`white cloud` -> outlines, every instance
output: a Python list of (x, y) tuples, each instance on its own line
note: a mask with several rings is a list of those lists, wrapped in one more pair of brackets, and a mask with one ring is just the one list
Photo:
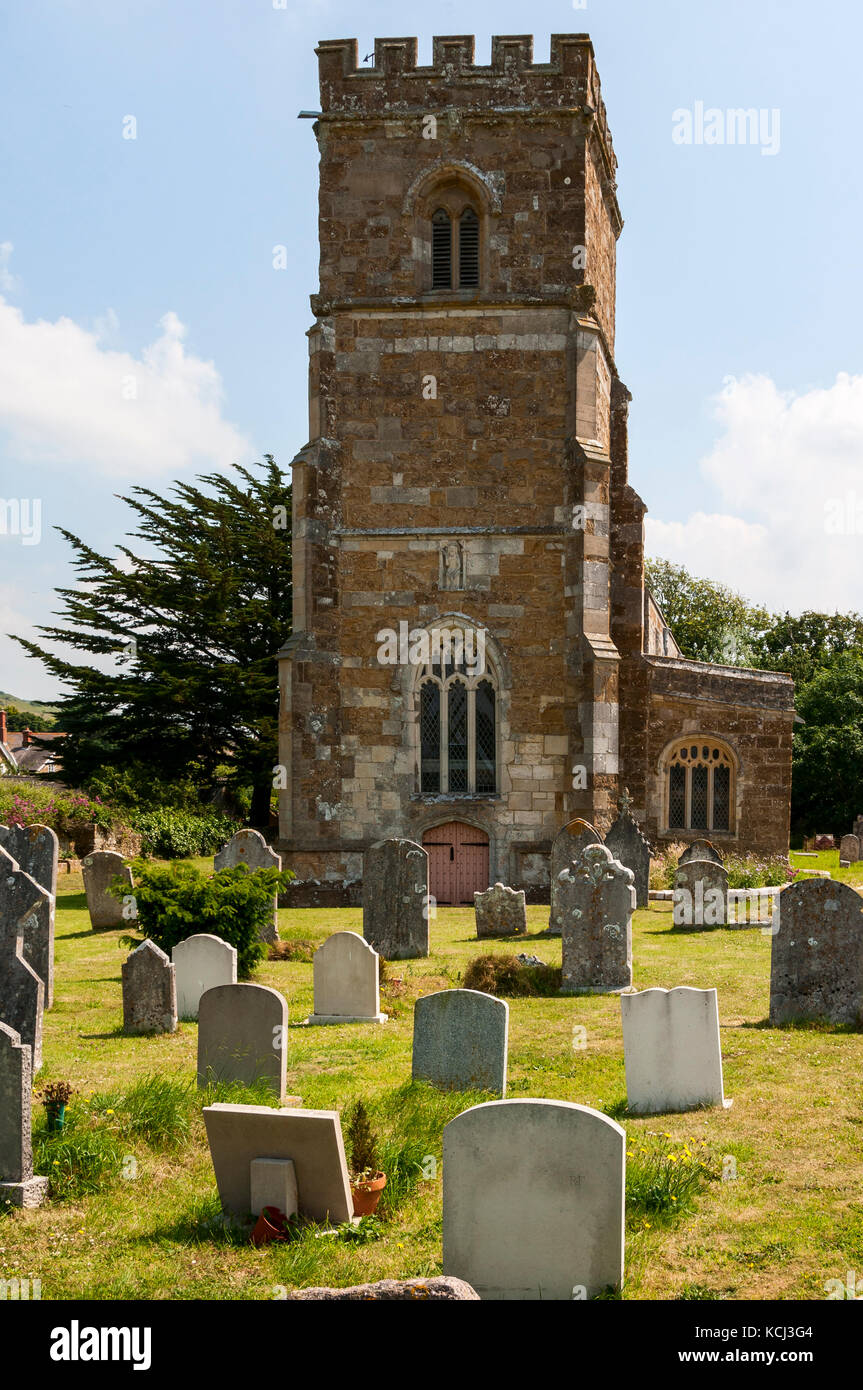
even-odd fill
[(775, 610), (861, 611), (863, 600), (863, 378), (842, 373), (831, 387), (799, 393), (782, 392), (769, 377), (761, 375), (727, 379), (716, 401), (716, 415), (723, 431), (711, 453), (701, 461), (700, 472), (718, 505), (695, 513), (681, 523), (647, 519), (648, 552), (684, 565), (694, 573), (720, 581)]
[(18, 278), (11, 272), (9, 265), (14, 247), (12, 242), (6, 241), (0, 243), (0, 291), (11, 292), (17, 289), (19, 283)]
[(172, 311), (162, 316), (159, 336), (137, 357), (105, 347), (101, 339), (117, 325), (111, 311), (91, 332), (67, 318), (26, 323), (21, 312), (0, 297), (0, 427), (9, 437), (8, 452), (19, 460), (81, 466), (113, 477), (145, 480), (195, 467), (222, 468), (239, 459), (251, 459), (252, 445), (222, 415), (222, 382), (215, 365), (190, 354), (183, 345), (185, 327)]

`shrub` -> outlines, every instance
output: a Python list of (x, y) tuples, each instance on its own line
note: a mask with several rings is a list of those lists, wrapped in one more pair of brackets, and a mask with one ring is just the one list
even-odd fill
[(232, 837), (238, 827), (237, 822), (223, 813), (213, 810), (193, 810), (161, 806), (150, 810), (133, 810), (129, 812), (129, 821), (142, 837), (142, 854), (166, 859), (185, 858), (213, 853)]
[[(246, 979), (266, 954), (266, 946), (260, 939), (261, 932), (272, 919), (273, 897), (295, 877), (289, 870), (263, 869), (252, 872), (244, 865), (223, 869), (209, 876), (188, 864), (178, 863), (167, 865), (149, 864), (139, 859), (133, 862), (134, 890), (138, 929), (169, 955), (173, 947), (190, 936), (200, 933), (212, 933), (237, 948), (238, 976)], [(128, 893), (128, 888), (116, 879), (110, 890), (120, 899)]]
[(366, 1178), (380, 1171), (378, 1159), (378, 1138), (372, 1126), (366, 1106), (362, 1100), (357, 1100), (348, 1113), (345, 1135), (351, 1174), (356, 1181)]
[[(723, 862), (729, 876), (729, 888), (753, 888), (769, 886), (783, 886), (795, 879), (797, 872), (784, 856), (759, 857), (751, 854), (743, 855), (728, 855)], [(687, 846), (682, 843), (675, 843), (664, 848), (661, 854), (651, 860), (649, 885), (652, 890), (672, 890), (678, 861)]]
[(123, 821), (117, 809), (95, 797), (73, 790), (61, 790), (56, 786), (17, 783), (5, 788), (0, 783), (0, 821), (12, 825), (25, 826), (36, 823), (47, 825), (61, 835), (68, 835), (73, 828), (92, 822), (107, 832)]
[(514, 955), (497, 955), (489, 954), (474, 959), (468, 966), (464, 974), (463, 987), (501, 997), (526, 997), (549, 996), (557, 994), (561, 988), (562, 978), (561, 968), (547, 965), (533, 966), (524, 964)]

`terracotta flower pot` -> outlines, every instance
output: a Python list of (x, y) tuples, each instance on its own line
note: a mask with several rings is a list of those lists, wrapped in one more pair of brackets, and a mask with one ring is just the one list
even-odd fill
[(355, 1216), (364, 1216), (374, 1214), (387, 1181), (385, 1173), (377, 1173), (371, 1178), (351, 1184), (354, 1212)]
[(251, 1241), (256, 1246), (261, 1246), (273, 1241), (284, 1241), (287, 1237), (285, 1216), (280, 1210), (274, 1207), (265, 1207), (259, 1216), (251, 1234)]

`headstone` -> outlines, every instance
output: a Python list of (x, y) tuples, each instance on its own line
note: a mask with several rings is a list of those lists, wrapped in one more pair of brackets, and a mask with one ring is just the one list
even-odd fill
[(82, 859), (83, 879), (91, 925), (94, 930), (114, 929), (128, 924), (128, 919), (123, 917), (123, 902), (108, 891), (111, 882), (119, 875), (128, 884), (129, 894), (133, 893), (131, 869), (125, 863), (122, 855), (113, 851), (96, 851)]
[[(7, 909), (15, 912), (15, 902), (19, 904), (25, 898), (32, 898), (32, 905), (21, 918), (23, 958), (44, 983), (44, 1008), (53, 1002), (54, 960), (55, 898), (0, 846), (0, 918)], [(16, 879), (15, 874), (22, 874), (27, 881), (26, 885)]]
[(237, 949), (213, 934), (200, 933), (187, 938), (172, 948), (172, 961), (175, 967), (178, 1017), (185, 1019), (197, 1019), (200, 999), (208, 989), (237, 983)]
[(308, 1024), (331, 1024), (365, 1022), (381, 1024), (387, 1022), (387, 1015), (380, 1012), (379, 977), (379, 955), (358, 933), (343, 931), (330, 936), (315, 953), (313, 964), (314, 986), (314, 1011), (308, 1020)]
[(283, 1102), (285, 1095), (288, 1018), (288, 1009), (286, 999), (275, 989), (255, 984), (229, 984), (210, 989), (200, 998), (198, 1038), (198, 1086), (204, 1088), (212, 1082), (225, 1081), (249, 1085), (263, 1080)]
[(694, 928), (724, 926), (728, 922), (729, 910), (728, 873), (723, 864), (707, 859), (702, 860), (692, 859), (684, 863), (680, 861), (674, 875), (673, 898), (673, 925)]
[(290, 1159), (294, 1163), (299, 1213), (314, 1221), (341, 1224), (353, 1218), (353, 1205), (338, 1112), (311, 1110), (278, 1110), (265, 1106), (215, 1104), (202, 1109), (221, 1204), (225, 1211), (244, 1216), (252, 1211), (251, 1179), (252, 1163), (259, 1158)]
[(670, 990), (655, 988), (621, 996), (621, 1006), (628, 1107), (632, 1113), (653, 1114), (688, 1111), (703, 1106), (730, 1106), (724, 1097), (717, 990), (679, 987)]
[(852, 828), (852, 833), (857, 837), (862, 847), (863, 845), (863, 815), (861, 815), (856, 818)]
[(25, 827), (16, 825), (0, 825), (0, 844), (18, 864), (22, 871), (30, 875), (52, 898), (56, 898), (59, 848), (58, 836), (49, 826), (33, 824)]
[[(281, 857), (272, 850), (261, 833), (252, 829), (243, 829), (234, 834), (230, 841), (214, 857), (214, 870), (218, 870), (244, 864), (251, 870), (274, 868), (281, 872), (282, 862)], [(275, 896), (273, 902), (273, 916), (271, 924), (261, 931), (261, 940), (271, 943), (279, 940), (277, 912), (279, 898)]]
[(477, 939), (527, 934), (525, 890), (515, 890), (499, 882), (485, 892), (474, 892)]
[(605, 843), (615, 859), (634, 873), (637, 908), (646, 908), (649, 904), (649, 879), (652, 848), (629, 810), (631, 801), (625, 792), (620, 802), (620, 813), (605, 837)]
[(592, 825), (580, 818), (576, 818), (561, 829), (556, 835), (552, 845), (550, 864), (550, 915), (547, 935), (560, 936), (562, 932), (562, 908), (560, 900), (560, 874), (566, 870), (573, 861), (579, 858), (583, 849), (590, 844), (602, 844), (602, 838)]
[(839, 851), (840, 861), (845, 861), (849, 864), (855, 864), (859, 862), (861, 858), (861, 845), (860, 841), (856, 835), (850, 834), (842, 837)]
[(559, 902), (563, 931), (562, 954), (562, 993), (611, 992), (630, 987), (632, 982), (632, 917), (636, 903), (633, 872), (616, 861), (607, 846), (588, 843), (577, 861), (559, 875)]
[(773, 922), (770, 992), (770, 1022), (775, 1025), (818, 1018), (839, 1025), (863, 1026), (863, 899), (847, 884), (823, 880), (793, 882), (780, 896)]
[(835, 840), (833, 834), (819, 834), (815, 836), (814, 846), (815, 850), (821, 852), (835, 849)]
[(445, 1090), (487, 1090), (505, 1096), (507, 1075), (508, 1003), (476, 990), (453, 989), (422, 996), (416, 1002), (414, 1016), (412, 1079), (427, 1081)]
[(625, 1131), (597, 1110), (568, 1102), (542, 1098), (491, 1102), (468, 1109), (449, 1122), (443, 1130), (443, 1272), (467, 1281), (484, 1300), (544, 1301), (592, 1298), (623, 1283), (624, 1245)]
[(14, 1029), (0, 1021), (0, 1207), (6, 1201), (17, 1207), (36, 1207), (47, 1201), (49, 1178), (33, 1176), (31, 1130), (32, 1063), (30, 1048)]
[(27, 875), (20, 871), (6, 852), (0, 848), (0, 1020), (20, 1036), (21, 1042), (31, 1049), (33, 1076), (40, 1070), (42, 1059), (42, 1035), (44, 1000), (44, 983), (24, 957), (24, 939), (33, 932), (34, 919), (45, 896), (44, 891)]
[(689, 844), (682, 853), (678, 861), (678, 867), (693, 860), (709, 860), (719, 864), (723, 863), (723, 857), (711, 842), (705, 839), (698, 839)]
[(177, 1027), (177, 1004), (174, 966), (166, 954), (152, 940), (146, 940), (128, 955), (122, 967), (123, 1031), (131, 1035), (175, 1032)]
[(267, 1207), (273, 1207), (286, 1218), (298, 1214), (299, 1208), (296, 1169), (292, 1159), (284, 1158), (258, 1158), (251, 1161), (251, 1213), (257, 1217)]
[(390, 838), (375, 843), (365, 854), (363, 868), (363, 934), (366, 941), (387, 961), (429, 956), (428, 891), (428, 855), (421, 845), (404, 838)]

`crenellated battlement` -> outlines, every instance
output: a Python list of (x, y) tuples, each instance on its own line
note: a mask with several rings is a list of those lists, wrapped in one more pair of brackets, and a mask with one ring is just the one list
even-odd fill
[(360, 64), (356, 39), (326, 40), (318, 44), (321, 108), (325, 116), (381, 117), (388, 114), (461, 108), (468, 111), (528, 108), (532, 110), (581, 110), (594, 116), (612, 162), (612, 147), (591, 40), (587, 34), (552, 35), (549, 63), (533, 62), (533, 36), (493, 36), (490, 65), (476, 65), (474, 36), (436, 36), (433, 40), (433, 63), (429, 66), (417, 66), (417, 38), (376, 38), (373, 67)]

